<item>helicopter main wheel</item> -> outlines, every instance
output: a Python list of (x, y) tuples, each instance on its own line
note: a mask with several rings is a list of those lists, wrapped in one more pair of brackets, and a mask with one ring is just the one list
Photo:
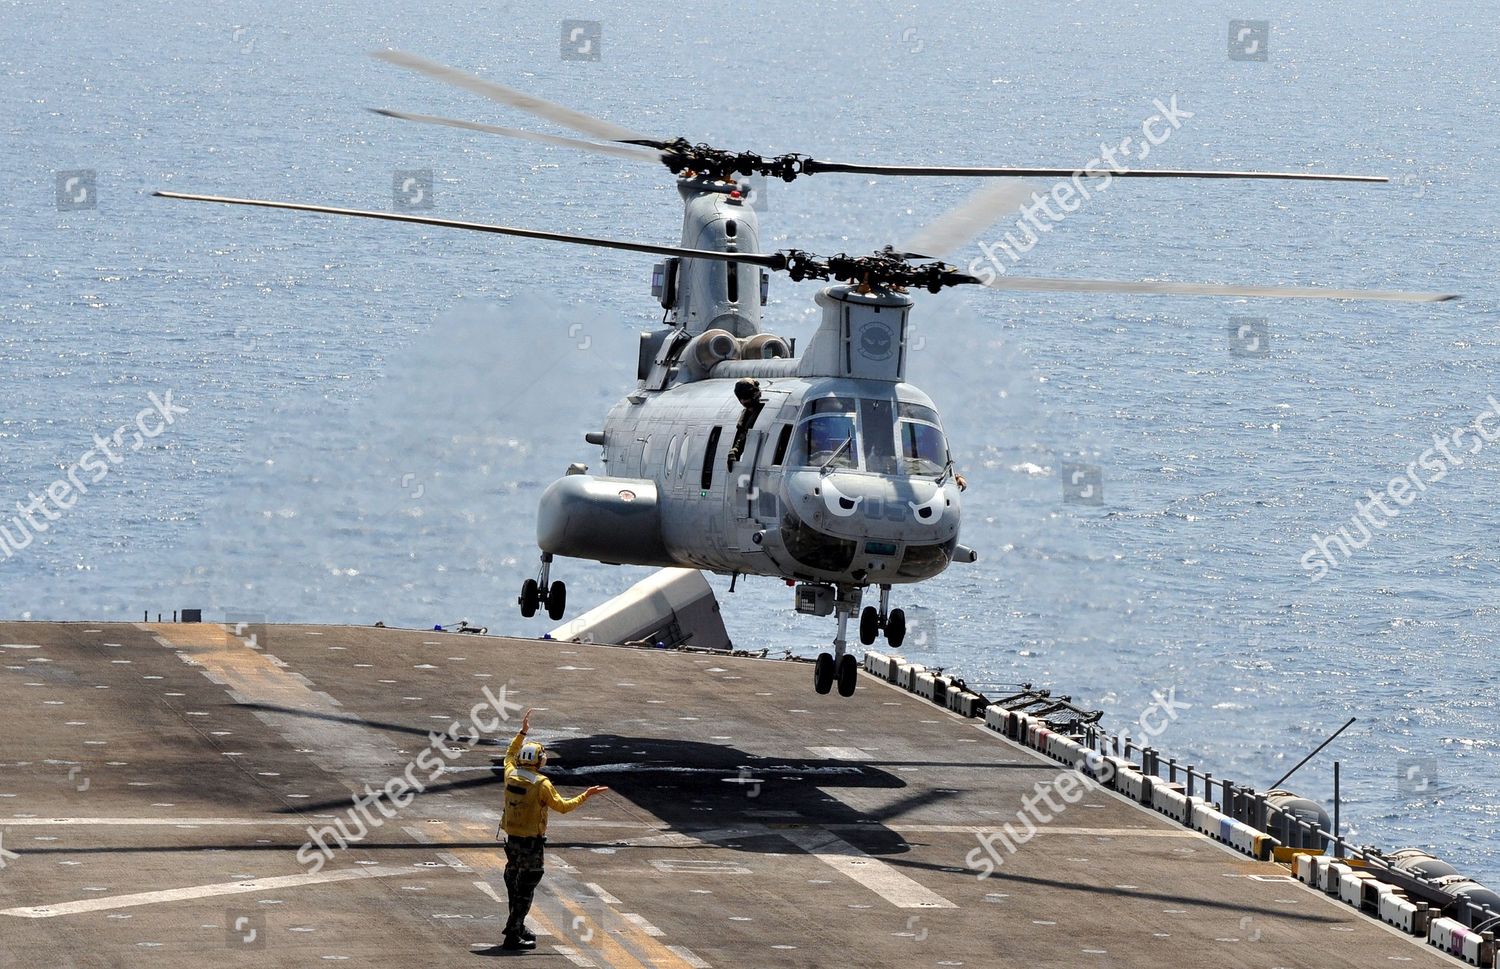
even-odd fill
[(556, 621), (562, 619), (565, 612), (566, 602), (566, 587), (562, 580), (552, 582), (546, 597), (547, 611), (550, 619)]
[(814, 664), (814, 687), (816, 692), (821, 695), (825, 695), (829, 693), (833, 685), (835, 677), (835, 663), (833, 657), (827, 653), (821, 653)]
[(861, 643), (867, 646), (873, 644), (879, 631), (880, 624), (878, 611), (872, 606), (867, 606), (862, 610), (859, 623), (859, 632)]
[(540, 591), (536, 579), (526, 579), (523, 583), (521, 592), (518, 598), (521, 614), (525, 618), (530, 618), (535, 615), (540, 601)]
[(852, 696), (856, 687), (858, 671), (858, 664), (853, 656), (847, 654), (840, 658), (837, 664), (837, 684), (839, 694), (844, 697)]
[(892, 648), (899, 648), (904, 640), (906, 629), (905, 615), (902, 609), (898, 608), (891, 611), (887, 619), (885, 631), (886, 640)]

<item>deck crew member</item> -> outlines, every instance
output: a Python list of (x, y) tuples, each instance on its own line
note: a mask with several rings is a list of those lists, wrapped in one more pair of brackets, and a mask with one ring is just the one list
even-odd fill
[(595, 795), (609, 791), (607, 787), (595, 786), (572, 798), (562, 798), (549, 779), (541, 774), (547, 755), (542, 743), (526, 740), (532, 710), (527, 710), (518, 733), (510, 743), (504, 759), (504, 807), (500, 826), (505, 835), (506, 864), (504, 878), (510, 911), (501, 948), (508, 950), (535, 949), (535, 936), (524, 925), (544, 870), (543, 860), (549, 809), (567, 814)]

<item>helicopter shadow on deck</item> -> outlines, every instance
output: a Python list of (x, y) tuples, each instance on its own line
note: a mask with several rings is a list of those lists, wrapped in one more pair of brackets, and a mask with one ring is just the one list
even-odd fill
[[(958, 795), (951, 789), (915, 788), (893, 770), (901, 768), (1026, 768), (1026, 764), (939, 763), (756, 755), (726, 744), (671, 738), (595, 734), (549, 741), (547, 775), (563, 789), (601, 785), (651, 814), (666, 831), (723, 833), (723, 847), (754, 852), (785, 852), (788, 843), (776, 834), (777, 827), (839, 827), (839, 835), (870, 854), (898, 854), (910, 850), (905, 838), (884, 824)], [(499, 810), (503, 740), (476, 737), (477, 745), (491, 749), (491, 767), (456, 780), (429, 784), (416, 798), (493, 786), (495, 813)], [(385, 732), (427, 737), (426, 729), (401, 724), (250, 702), (240, 705), (280, 714), (357, 724)], [(864, 813), (834, 795), (839, 791), (904, 791), (877, 809)], [(297, 814), (346, 809), (351, 800), (342, 797), (282, 808), (276, 813)]]
[[(870, 854), (897, 854), (910, 850), (904, 837), (884, 825), (907, 813), (957, 796), (949, 790), (915, 789), (897, 774), (869, 762), (812, 757), (786, 757), (751, 754), (730, 745), (678, 739), (601, 734), (557, 741), (547, 747), (553, 759), (545, 772), (563, 787), (604, 785), (658, 819), (666, 829), (690, 834), (723, 830), (726, 834), (713, 839), (723, 847), (753, 852), (786, 852), (788, 843), (777, 834), (777, 827), (840, 827), (839, 834)], [(877, 809), (864, 813), (836, 796), (837, 792), (859, 790), (902, 792)], [(744, 834), (727, 834), (737, 828), (749, 828)]]

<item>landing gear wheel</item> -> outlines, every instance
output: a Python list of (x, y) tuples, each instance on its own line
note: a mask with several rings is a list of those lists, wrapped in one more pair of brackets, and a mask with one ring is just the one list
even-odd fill
[(562, 580), (552, 582), (546, 598), (547, 610), (549, 618), (554, 621), (561, 620), (565, 612), (566, 602), (566, 588)]
[(815, 691), (822, 696), (829, 693), (833, 685), (835, 669), (835, 664), (832, 656), (827, 653), (823, 653), (818, 656), (814, 666), (814, 683)]
[(538, 584), (535, 579), (526, 579), (523, 583), (522, 589), (518, 600), (520, 607), (521, 615), (525, 618), (530, 618), (535, 615), (540, 601), (540, 594)]
[(858, 665), (853, 656), (846, 654), (837, 662), (837, 684), (839, 694), (844, 697), (852, 696), (856, 688), (858, 669)]
[(891, 610), (887, 620), (885, 634), (888, 644), (893, 648), (899, 648), (904, 640), (906, 629), (905, 615), (902, 609)]
[(859, 622), (859, 632), (861, 643), (867, 646), (873, 644), (879, 631), (879, 618), (878, 611), (873, 607), (866, 607), (862, 610)]

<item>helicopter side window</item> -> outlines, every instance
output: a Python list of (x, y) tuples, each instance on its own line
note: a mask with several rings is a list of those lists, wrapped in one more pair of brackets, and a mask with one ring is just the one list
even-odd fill
[(946, 466), (947, 460), (946, 444), (941, 430), (936, 425), (914, 420), (901, 420), (900, 425), (903, 470), (909, 475), (940, 475)]
[(780, 432), (771, 465), (776, 466), (782, 465), (786, 456), (793, 428), (791, 424), (783, 425)]
[(847, 414), (820, 414), (803, 421), (795, 431), (791, 465), (820, 467), (826, 463), (833, 468), (856, 468), (858, 455), (854, 416)]
[(722, 431), (721, 426), (715, 426), (710, 430), (707, 440), (701, 474), (700, 484), (702, 492), (711, 489), (715, 455)]
[(870, 398), (860, 400), (860, 419), (863, 430), (863, 452), (865, 469), (873, 473), (892, 475), (898, 473), (898, 464), (896, 454), (894, 402), (888, 399)]

